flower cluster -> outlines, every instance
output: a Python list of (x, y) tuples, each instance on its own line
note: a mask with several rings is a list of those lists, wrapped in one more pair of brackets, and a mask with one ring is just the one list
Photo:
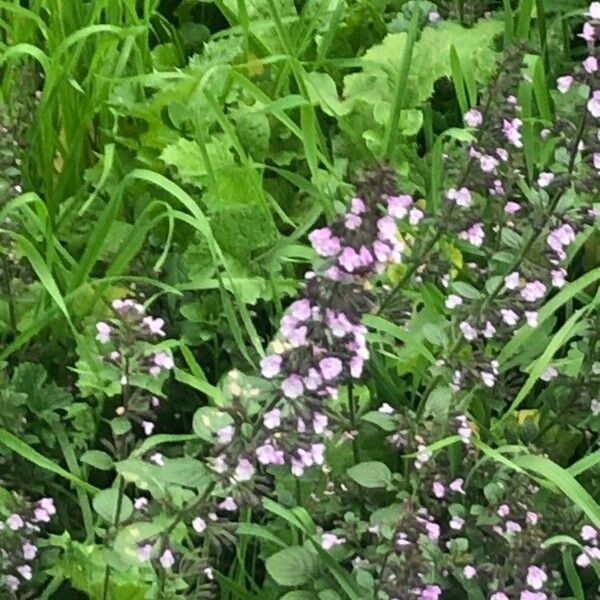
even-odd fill
[(51, 521), (52, 517), (56, 514), (56, 509), (52, 498), (43, 498), (33, 504), (25, 503), (20, 509), (8, 515), (4, 521), (0, 521), (0, 590), (12, 597), (26, 582), (31, 580), (33, 576), (33, 562), (38, 553), (38, 547), (35, 540), (39, 535), (43, 526)]
[[(596, 115), (594, 90), (600, 86), (595, 60), (598, 24), (591, 6), (592, 19), (583, 27), (591, 56), (579, 67), (575, 75), (559, 79), (557, 97), (558, 115), (551, 128), (539, 126), (535, 143), (541, 154), (549, 156), (548, 162), (532, 180), (529, 176), (524, 143), (523, 109), (513, 91), (530, 76), (521, 66), (524, 49), (518, 45), (507, 51), (506, 58), (481, 105), (472, 108), (463, 117), (474, 136), (466, 148), (448, 148), (446, 171), (454, 182), (447, 186), (438, 218), (430, 219), (435, 225), (433, 237), (425, 235), (413, 257), (419, 263), (415, 269), (415, 282), (433, 280), (446, 290), (446, 307), (454, 323), (454, 346), (443, 364), (455, 390), (466, 389), (475, 384), (493, 388), (498, 381), (499, 365), (493, 355), (495, 347), (507, 342), (521, 324), (536, 328), (539, 323), (539, 309), (550, 293), (566, 285), (569, 250), (582, 227), (593, 222), (598, 213), (589, 200), (597, 193), (600, 156)], [(570, 103), (563, 110), (577, 114), (573, 107), (582, 96), (581, 90), (589, 90), (589, 101), (579, 105), (579, 126), (561, 115), (561, 95), (569, 94)], [(581, 88), (577, 94), (569, 91), (572, 86)], [(575, 199), (572, 189), (579, 193)]]
[(118, 370), (123, 402), (116, 409), (116, 414), (137, 424), (145, 435), (150, 435), (155, 428), (154, 413), (159, 404), (159, 398), (153, 393), (148, 392), (154, 380), (174, 369), (174, 362), (170, 352), (156, 348), (154, 344), (165, 337), (164, 319), (147, 314), (143, 306), (132, 299), (118, 299), (113, 301), (112, 306), (114, 317), (109, 320), (96, 323), (96, 338), (103, 352), (103, 360)]
[(306, 468), (323, 465), (325, 458), (325, 440), (331, 436), (327, 411), (327, 399), (337, 397), (341, 384), (362, 378), (365, 362), (369, 356), (366, 341), (366, 328), (360, 323), (363, 315), (373, 309), (375, 302), (370, 281), (388, 265), (399, 262), (405, 247), (400, 237), (399, 229), (411, 230), (423, 218), (423, 213), (410, 196), (394, 194), (394, 175), (386, 168), (381, 168), (365, 176), (358, 186), (358, 195), (351, 200), (349, 211), (337, 217), (331, 226), (315, 230), (308, 236), (319, 258), (315, 270), (306, 273), (303, 296), (291, 304), (281, 320), (279, 332), (270, 345), (270, 352), (261, 362), (261, 371), (264, 378), (272, 382), (273, 399), (262, 415), (262, 428), (254, 440), (253, 455), (248, 452), (249, 448), (240, 448), (235, 425), (227, 425), (218, 435), (222, 450), (214, 459), (215, 470), (236, 483), (246, 482), (253, 478), (259, 466), (288, 465), (295, 476), (301, 476)]

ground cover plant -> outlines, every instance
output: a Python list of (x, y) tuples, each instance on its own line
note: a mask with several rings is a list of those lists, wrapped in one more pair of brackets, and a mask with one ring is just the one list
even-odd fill
[(440, 600), (591, 600), (600, 598), (600, 252), (598, 226), (600, 215), (600, 3), (575, 0), (278, 0), (80, 0), (0, 1), (2, 88), (0, 158), (0, 597), (9, 599)]

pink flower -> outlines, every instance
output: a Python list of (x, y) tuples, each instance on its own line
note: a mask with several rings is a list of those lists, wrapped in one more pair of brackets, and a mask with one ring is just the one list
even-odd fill
[(207, 526), (205, 520), (200, 517), (197, 517), (193, 519), (192, 524), (192, 528), (198, 533), (203, 533), (205, 530)]
[(324, 257), (335, 256), (340, 252), (341, 248), (340, 240), (337, 237), (333, 236), (330, 228), (326, 227), (325, 228), (317, 229), (311, 232), (308, 237), (314, 249), (319, 255)]
[(165, 333), (163, 329), (164, 324), (164, 320), (161, 318), (154, 318), (150, 316), (143, 317), (143, 322), (148, 329), (150, 333), (164, 337)]
[(396, 236), (397, 230), (396, 224), (393, 218), (389, 216), (386, 216), (379, 219), (377, 223), (379, 234), (379, 238), (383, 241), (392, 241), (396, 240)]
[(6, 523), (11, 530), (15, 531), (19, 530), (24, 527), (24, 522), (20, 515), (13, 513), (7, 518)]
[(544, 297), (546, 290), (545, 285), (541, 282), (536, 280), (532, 282), (527, 283), (521, 291), (522, 298), (528, 302), (534, 302)]
[(483, 117), (482, 113), (478, 110), (474, 108), (472, 108), (464, 114), (463, 118), (465, 123), (470, 127), (475, 128), (479, 127), (483, 121)]
[(107, 323), (103, 322), (99, 322), (95, 325), (98, 332), (96, 339), (104, 344), (109, 342), (112, 329)]
[(442, 591), (440, 587), (436, 585), (427, 585), (421, 593), (419, 600), (437, 600), (441, 597)]
[(379, 407), (378, 412), (379, 412), (383, 414), (394, 414), (394, 410), (388, 403), (384, 403)]
[(280, 465), (284, 464), (284, 455), (283, 451), (276, 449), (272, 444), (268, 443), (256, 448), (256, 455), (259, 462), (264, 465), (274, 464), (275, 465)]
[(525, 311), (525, 315), (527, 322), (529, 326), (534, 328), (538, 326), (538, 312), (536, 311)]
[(286, 397), (290, 399), (295, 399), (301, 396), (304, 391), (304, 387), (301, 377), (295, 374), (292, 374), (282, 382), (281, 389)]
[(454, 188), (449, 189), (446, 195), (447, 198), (455, 201), (457, 205), (466, 208), (470, 207), (472, 204), (472, 197), (470, 192), (467, 187), (463, 187), (457, 190)]
[(440, 14), (436, 11), (431, 11), (428, 15), (428, 20), (430, 23), (434, 23), (438, 22), (441, 18)]
[(344, 217), (346, 229), (355, 230), (359, 228), (362, 224), (362, 220), (359, 216), (352, 213), (347, 213)]
[(328, 357), (320, 360), (319, 365), (323, 378), (328, 381), (332, 380), (339, 376), (342, 371), (343, 366), (341, 360), (335, 357)]
[(458, 516), (453, 516), (449, 523), (450, 528), (454, 530), (459, 531), (463, 528), (465, 521), (464, 519)]
[(281, 415), (281, 411), (276, 408), (263, 414), (263, 423), (267, 429), (274, 429), (279, 427), (280, 423)]
[(321, 543), (322, 549), (329, 550), (335, 546), (344, 544), (346, 539), (341, 538), (334, 534), (330, 533), (322, 533)]
[(464, 481), (462, 478), (458, 478), (454, 480), (449, 484), (449, 488), (453, 491), (459, 493), (465, 493), (463, 487)]
[(445, 305), (448, 309), (453, 309), (462, 304), (463, 302), (462, 298), (459, 296), (454, 294), (450, 294), (446, 300)]
[(251, 480), (255, 472), (253, 465), (247, 459), (243, 458), (239, 460), (239, 461), (237, 466), (235, 470), (234, 477), (238, 482), (243, 482)]
[(519, 130), (522, 124), (522, 120), (516, 118), (511, 121), (506, 119), (503, 120), (503, 132), (507, 139), (509, 143), (513, 145), (518, 148), (520, 148), (523, 146), (522, 141), (522, 136)]
[(597, 71), (598, 69), (598, 62), (595, 56), (590, 56), (584, 60), (582, 64), (584, 69), (587, 73), (591, 74)]
[(328, 418), (326, 415), (319, 413), (315, 413), (313, 417), (313, 429), (315, 433), (319, 435), (325, 432), (328, 424)]
[(495, 334), (496, 333), (496, 329), (493, 324), (489, 321), (487, 321), (485, 327), (482, 331), (482, 335), (487, 339), (491, 339)]
[(159, 352), (153, 356), (153, 361), (156, 366), (161, 367), (166, 370), (174, 369), (174, 362), (171, 356), (165, 352)]
[(520, 274), (515, 271), (506, 276), (504, 280), (505, 285), (507, 289), (512, 290), (518, 288), (520, 283)]
[(146, 436), (147, 436), (151, 435), (155, 427), (154, 423), (150, 421), (142, 421), (142, 427)]
[(459, 233), (459, 238), (467, 241), (473, 245), (477, 247), (481, 246), (485, 237), (485, 234), (481, 223), (475, 223), (468, 229)]
[(353, 197), (351, 201), (351, 212), (357, 215), (359, 215), (365, 212), (366, 208), (364, 203), (363, 200), (357, 197)]
[(173, 553), (167, 548), (161, 556), (159, 560), (161, 565), (166, 569), (170, 569), (175, 563), (175, 559)]
[(548, 382), (557, 377), (558, 376), (558, 372), (557, 371), (554, 367), (550, 366), (545, 369), (545, 371), (541, 374), (540, 379), (547, 382)]
[(588, 42), (595, 42), (596, 33), (595, 28), (591, 24), (586, 22), (583, 27), (582, 33), (577, 35)]
[(470, 565), (468, 565), (464, 567), (463, 572), (464, 576), (469, 580), (476, 576), (477, 572), (475, 568)]
[(471, 341), (477, 338), (477, 330), (472, 326), (468, 323), (463, 321), (458, 325), (464, 337), (467, 341)]
[(509, 600), (508, 596), (502, 592), (497, 592), (490, 597), (490, 600)]
[(489, 173), (495, 170), (499, 163), (497, 159), (490, 155), (482, 155), (479, 159), (480, 167), (483, 172)]
[(504, 518), (508, 516), (510, 513), (510, 508), (507, 504), (503, 504), (498, 508), (497, 513), (500, 517)]
[(515, 326), (518, 322), (519, 318), (518, 314), (511, 309), (501, 309), (500, 312), (503, 320), (507, 325), (511, 326)]
[(424, 216), (424, 214), (420, 209), (416, 208), (412, 208), (409, 213), (409, 223), (414, 226), (418, 224), (422, 219)]
[(570, 89), (575, 79), (571, 76), (562, 76), (557, 79), (557, 88), (561, 94), (565, 94)]
[(228, 497), (227, 497), (218, 505), (220, 509), (230, 512), (233, 512), (237, 510), (237, 504), (234, 499), (230, 496)]
[(386, 198), (388, 206), (388, 211), (389, 215), (395, 218), (403, 218), (407, 215), (409, 206), (413, 203), (413, 199), (408, 195), (401, 195), (399, 196), (390, 196)]
[(588, 525), (584, 525), (581, 529), (580, 535), (581, 535), (582, 540), (587, 541), (593, 540), (597, 538), (598, 533), (596, 529), (595, 528)]
[(537, 590), (541, 589), (548, 578), (544, 570), (539, 567), (535, 565), (531, 565), (533, 566), (529, 566), (527, 574), (527, 584), (533, 588)]
[(600, 19), (600, 2), (591, 2), (588, 12), (586, 14), (595, 20)]
[(531, 511), (527, 511), (526, 515), (526, 519), (528, 523), (532, 525), (536, 525), (537, 524), (539, 519), (539, 515), (536, 513)]
[(538, 185), (543, 188), (547, 187), (551, 184), (555, 177), (554, 173), (550, 172), (541, 172), (538, 178)]
[(518, 533), (522, 531), (522, 528), (520, 524), (514, 521), (510, 520), (506, 522), (506, 527), (507, 533)]
[(33, 560), (36, 556), (38, 550), (36, 546), (32, 544), (27, 540), (22, 546), (23, 559), (28, 560)]
[(437, 523), (433, 522), (426, 522), (424, 526), (427, 532), (427, 535), (430, 540), (435, 542), (439, 539), (440, 533), (440, 527)]
[(588, 110), (592, 116), (596, 118), (600, 117), (600, 90), (595, 90), (592, 97), (588, 102), (587, 105)]
[(435, 497), (439, 499), (443, 498), (445, 494), (445, 486), (440, 482), (439, 481), (435, 481), (432, 485), (432, 490)]
[(566, 281), (566, 277), (567, 273), (564, 268), (560, 268), (555, 270), (552, 270), (551, 274), (552, 278), (552, 286), (559, 288), (563, 287)]
[(510, 201), (505, 204), (504, 211), (508, 214), (514, 214), (520, 210), (521, 208), (520, 204)]

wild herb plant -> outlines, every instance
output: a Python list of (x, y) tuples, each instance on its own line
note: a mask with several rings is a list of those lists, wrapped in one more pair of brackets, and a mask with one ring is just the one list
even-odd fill
[(174, 598), (372, 600), (586, 600), (599, 596), (600, 552), (598, 285), (599, 64), (600, 3), (527, 1), (291, 2), (217, 0), (203, 3), (106, 0), (66, 6), (54, 0), (33, 0), (27, 5), (0, 3), (3, 57), (0, 340), (0, 591), (8, 598)]

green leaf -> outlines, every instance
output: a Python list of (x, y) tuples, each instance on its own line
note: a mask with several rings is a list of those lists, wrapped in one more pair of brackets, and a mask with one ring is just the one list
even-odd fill
[(83, 454), (80, 458), (81, 462), (85, 463), (97, 469), (102, 470), (109, 471), (114, 467), (114, 463), (112, 458), (105, 452), (97, 450), (89, 450)]
[(291, 546), (280, 551), (270, 556), (266, 561), (266, 570), (276, 583), (280, 585), (289, 587), (301, 585), (308, 582), (313, 578), (317, 568), (317, 562), (316, 555), (306, 548), (302, 546)]
[(95, 493), (99, 491), (97, 488), (75, 476), (38, 452), (26, 443), (4, 429), (0, 429), (0, 443), (20, 455), (27, 460), (40, 467), (64, 478), (76, 485), (81, 487), (88, 492)]
[(396, 430), (396, 424), (394, 419), (392, 415), (383, 413), (379, 411), (371, 411), (362, 416), (362, 420), (369, 422), (381, 428), (382, 430), (390, 432)]
[(391, 481), (392, 474), (389, 468), (384, 463), (376, 461), (367, 461), (358, 464), (348, 469), (346, 474), (361, 486), (367, 488), (376, 488), (387, 487)]
[[(94, 509), (103, 519), (109, 523), (114, 523), (117, 510), (119, 506), (119, 491), (115, 488), (111, 488), (100, 491), (93, 499), (92, 504)], [(133, 513), (133, 504), (129, 498), (124, 494), (122, 494), (120, 509), (119, 522), (123, 522), (130, 518)]]
[(194, 433), (204, 440), (210, 442), (214, 442), (217, 433), (221, 429), (232, 424), (233, 420), (229, 414), (221, 411), (213, 407), (205, 406), (198, 409), (194, 415), (192, 425)]
[(566, 470), (552, 461), (542, 456), (532, 455), (520, 455), (513, 459), (514, 463), (518, 466), (534, 472), (542, 476), (557, 487), (581, 509), (587, 516), (596, 528), (600, 528), (600, 506), (581, 484)]

